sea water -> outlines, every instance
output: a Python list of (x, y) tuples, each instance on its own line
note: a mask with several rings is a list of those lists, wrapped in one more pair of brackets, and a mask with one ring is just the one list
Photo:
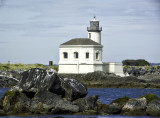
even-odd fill
[[(135, 88), (89, 88), (88, 91), (88, 95), (86, 96), (97, 95), (99, 96), (99, 101), (102, 103), (108, 104), (112, 102), (111, 101), (117, 98), (118, 98), (122, 97), (127, 96), (131, 98), (137, 98), (148, 93), (152, 93), (158, 95), (156, 96), (160, 97), (160, 89), (151, 89)], [(157, 117), (141, 116), (125, 116), (117, 115), (101, 116), (93, 116), (77, 115), (44, 115), (40, 116), (6, 116), (0, 117), (1, 118), (159, 118)], [(4, 96), (3, 95), (9, 88), (0, 88), (0, 97)]]

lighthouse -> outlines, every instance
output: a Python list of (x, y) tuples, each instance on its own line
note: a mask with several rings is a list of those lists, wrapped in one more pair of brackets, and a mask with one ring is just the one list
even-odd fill
[(87, 27), (88, 34), (88, 38), (75, 38), (65, 42), (59, 46), (59, 58), (60, 56), (59, 63), (59, 68), (58, 73), (63, 74), (81, 74), (98, 71), (102, 71), (110, 73), (114, 73), (117, 75), (123, 76), (124, 74), (123, 75), (122, 63), (110, 63), (102, 62), (102, 53), (103, 47), (101, 43), (101, 35), (102, 27), (99, 27), (99, 21), (95, 19), (97, 18), (94, 16), (93, 20), (90, 21), (90, 27)]
[(93, 20), (90, 21), (90, 27), (87, 27), (88, 34), (88, 38), (100, 44), (101, 44), (101, 35), (102, 27), (99, 27), (99, 21), (95, 19), (97, 18), (94, 16)]

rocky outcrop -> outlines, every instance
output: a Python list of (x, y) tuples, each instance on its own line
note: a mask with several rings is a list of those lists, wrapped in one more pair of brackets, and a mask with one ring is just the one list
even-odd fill
[(123, 68), (124, 73), (127, 73), (131, 76), (138, 76), (136, 77), (141, 76), (143, 76), (147, 74), (153, 74), (160, 75), (160, 69), (158, 69), (155, 67), (146, 67), (144, 66), (140, 67), (136, 66), (138, 67), (134, 66), (135, 67), (129, 66), (127, 66)]
[[(87, 94), (87, 89), (85, 85), (81, 82), (77, 80), (73, 79), (66, 78), (64, 79), (59, 77), (56, 73), (46, 70), (35, 68), (27, 71), (23, 72), (17, 86), (13, 87), (11, 90), (7, 91), (4, 95), (0, 100), (0, 115), (7, 115), (22, 114), (20, 113), (27, 114), (59, 114), (70, 113), (70, 114), (79, 112), (80, 110), (80, 105), (76, 104), (75, 103), (76, 100), (81, 100), (85, 102), (85, 106), (91, 109), (95, 109), (94, 108), (93, 104), (96, 104), (98, 97), (95, 99), (90, 99), (93, 97), (85, 98)], [(82, 100), (85, 99), (87, 100)]]
[(47, 70), (39, 69), (29, 69), (31, 70), (25, 71), (22, 75), (22, 77), (17, 87), (18, 90), (21, 91), (28, 93), (32, 93), (34, 94), (39, 92), (40, 91), (44, 91), (44, 90), (61, 96), (66, 98), (68, 100), (75, 100), (79, 98), (85, 97), (87, 94), (87, 89), (85, 85), (81, 82), (77, 80), (73, 79), (65, 78), (63, 79), (58, 76), (53, 72)]
[[(120, 114), (125, 115), (144, 115), (159, 116), (160, 102), (159, 98), (153, 94), (149, 94), (145, 95), (140, 98), (131, 99), (127, 97), (120, 98), (115, 100), (110, 104), (106, 105), (107, 104), (101, 104), (98, 100), (98, 96), (96, 95), (85, 97), (87, 94), (87, 88), (83, 83), (78, 80), (73, 79), (69, 78), (62, 78), (52, 71), (45, 70), (36, 68), (23, 72), (17, 86), (13, 87), (11, 90), (7, 91), (4, 95), (0, 100), (0, 116), (5, 115), (15, 115), (19, 114), (23, 115), (52, 114), (63, 114), (96, 115)], [(91, 75), (87, 75), (95, 82), (97, 80)], [(99, 78), (102, 80), (104, 79), (105, 73)], [(111, 75), (109, 76), (116, 79), (116, 75)], [(131, 77), (129, 81), (133, 81)], [(138, 82), (140, 80), (135, 80)], [(118, 81), (118, 79), (114, 82)]]

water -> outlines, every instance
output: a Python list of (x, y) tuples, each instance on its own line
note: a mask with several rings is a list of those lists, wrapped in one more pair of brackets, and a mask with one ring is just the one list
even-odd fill
[[(158, 95), (156, 96), (160, 97), (160, 89), (148, 89), (132, 88), (89, 88), (88, 91), (88, 95), (86, 96), (96, 95), (94, 94), (99, 95), (99, 101), (106, 104), (112, 103), (110, 102), (115, 99), (120, 97), (127, 96), (131, 98), (135, 98), (139, 97), (148, 93), (152, 93)], [(22, 116), (8, 116), (0, 117), (1, 118), (159, 118), (157, 117), (141, 116), (122, 116), (118, 115), (102, 116), (87, 116), (83, 115), (79, 116), (75, 115), (46, 115), (44, 116), (24, 116), (26, 117)], [(2, 97), (5, 92), (6, 90), (7, 92), (8, 88), (0, 88), (0, 97)]]
[(126, 96), (132, 98), (137, 98), (148, 93), (152, 93), (158, 95), (156, 96), (160, 97), (160, 89), (151, 89), (135, 88), (89, 88), (88, 90), (88, 94), (87, 96), (95, 95), (99, 95), (99, 101), (103, 103), (108, 104), (110, 103), (117, 98), (123, 97)]

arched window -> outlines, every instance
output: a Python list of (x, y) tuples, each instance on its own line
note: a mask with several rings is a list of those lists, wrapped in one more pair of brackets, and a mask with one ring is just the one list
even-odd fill
[(86, 52), (86, 59), (90, 58), (89, 57), (89, 52)]
[(63, 56), (65, 60), (66, 59), (68, 58), (68, 53), (67, 52), (63, 52)]
[(78, 59), (78, 55), (79, 57), (78, 52), (74, 52), (74, 58), (77, 59)]

